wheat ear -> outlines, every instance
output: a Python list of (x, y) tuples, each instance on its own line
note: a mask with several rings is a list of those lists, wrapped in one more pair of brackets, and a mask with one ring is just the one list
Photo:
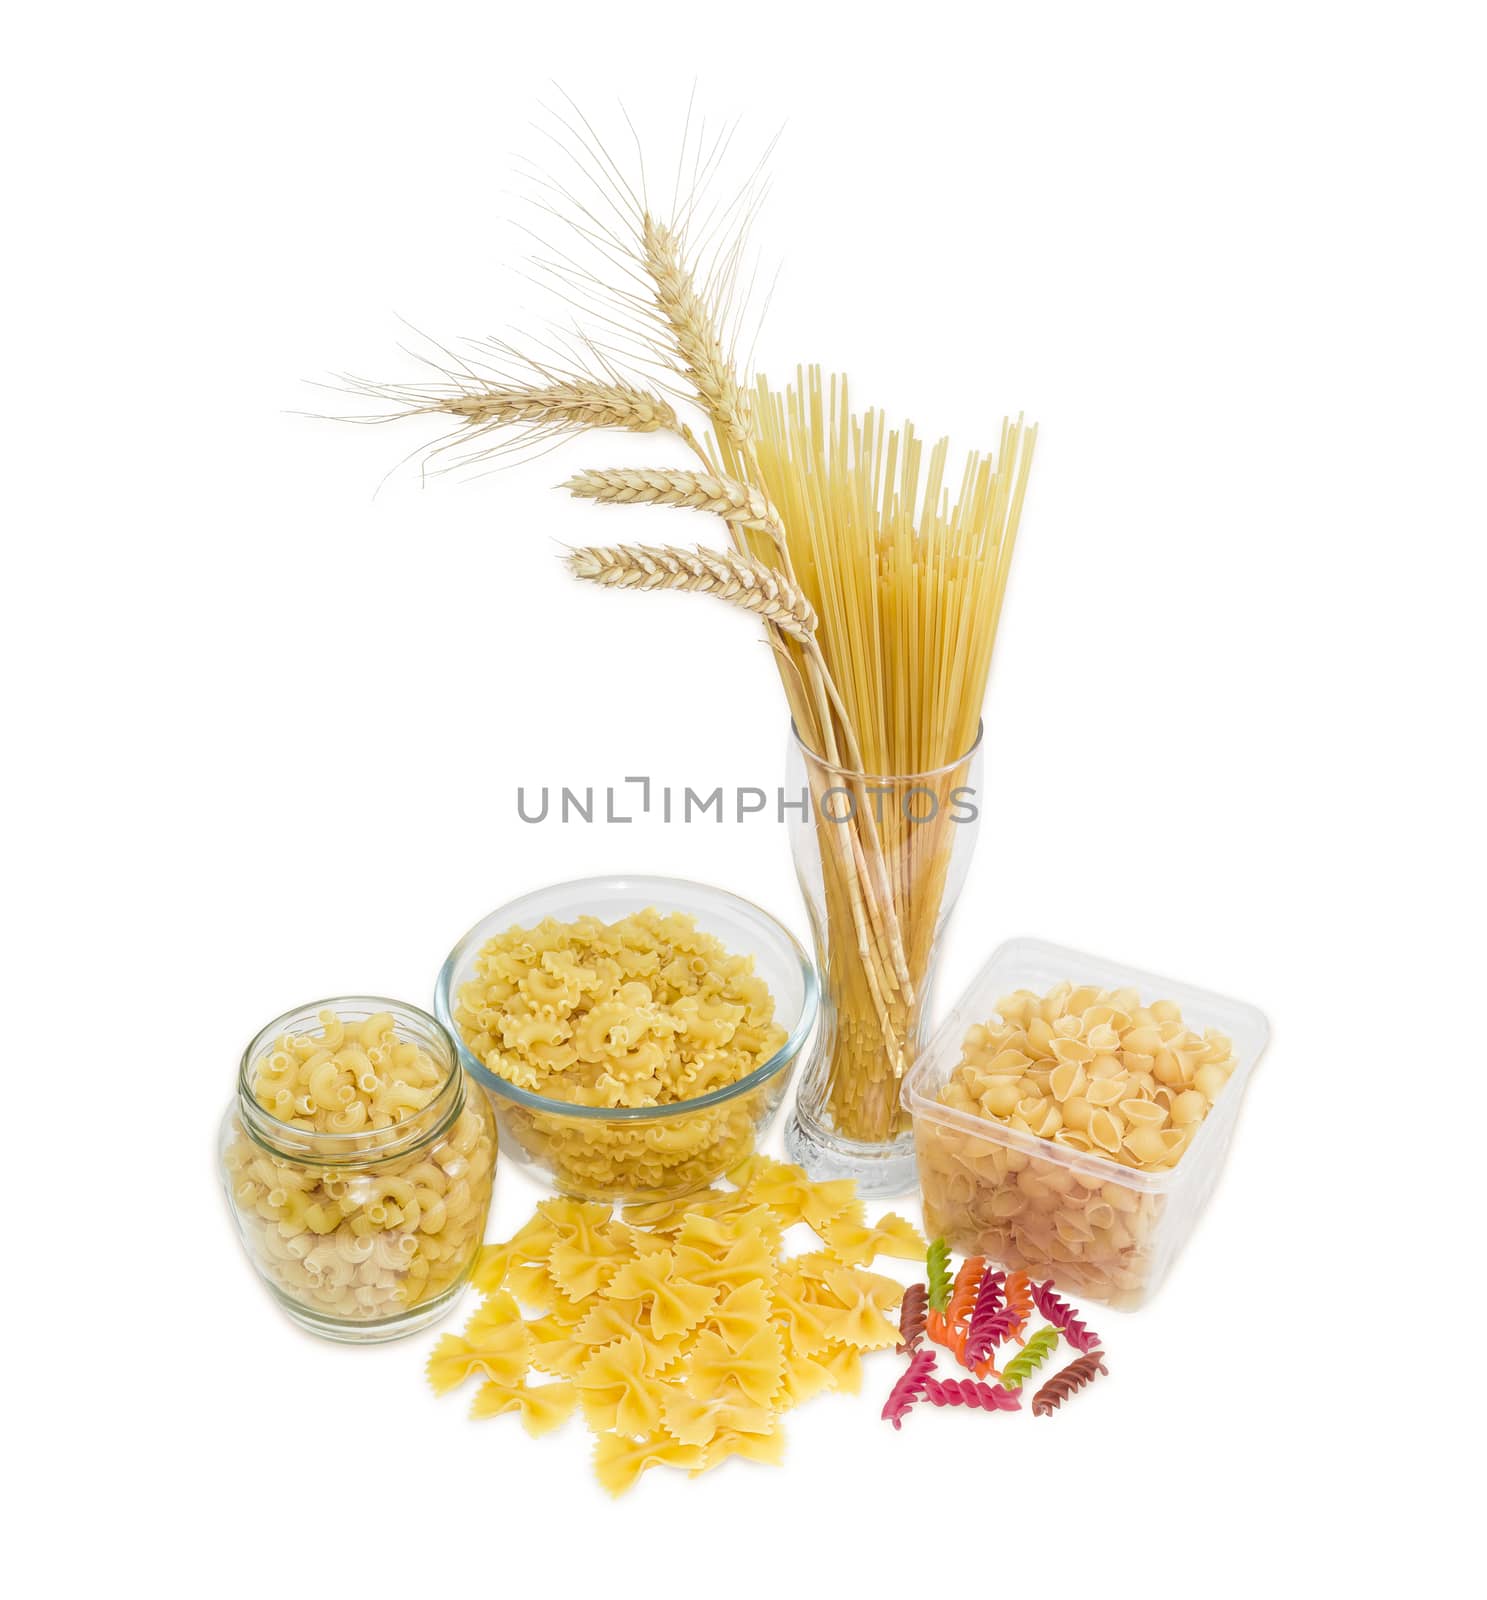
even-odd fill
[(653, 504), (685, 507), (714, 513), (729, 522), (758, 527), (773, 534), (779, 527), (778, 515), (762, 492), (723, 475), (679, 469), (609, 469), (580, 472), (561, 485), (578, 498), (617, 504)]
[(780, 573), (751, 556), (735, 551), (704, 548), (688, 550), (672, 547), (620, 546), (578, 548), (567, 554), (567, 563), (574, 576), (609, 587), (647, 590), (671, 589), (710, 594), (754, 613), (803, 645), (812, 639), (817, 623), (815, 612), (804, 594)]
[(380, 421), (427, 415), (446, 415), (478, 433), (504, 427), (545, 432), (606, 428), (637, 432), (680, 431), (675, 410), (663, 396), (628, 384), (582, 378), (537, 385), (479, 384), (467, 381), (432, 384), (388, 384), (347, 377), (343, 386), (350, 392), (390, 401), (399, 409), (383, 417), (355, 419)]
[(653, 287), (657, 308), (674, 341), (681, 368), (713, 421), (720, 440), (732, 452), (744, 457), (751, 446), (748, 400), (738, 385), (731, 361), (726, 354), (709, 304), (698, 291), (692, 272), (686, 264), (680, 239), (673, 231), (647, 214), (643, 219), (640, 242), (643, 261)]

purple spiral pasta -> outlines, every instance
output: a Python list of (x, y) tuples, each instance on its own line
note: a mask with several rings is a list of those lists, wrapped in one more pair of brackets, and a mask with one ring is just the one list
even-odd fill
[(932, 1405), (943, 1407), (965, 1407), (987, 1411), (1014, 1411), (1020, 1409), (1020, 1398), (1000, 1385), (995, 1386), (969, 1379), (940, 1381), (930, 1377), (926, 1382), (924, 1396)]
[(995, 1346), (1010, 1336), (1023, 1320), (1016, 1309), (1004, 1304), (1005, 1273), (987, 1273), (983, 1281), (968, 1326), (962, 1360), (967, 1367), (974, 1368), (986, 1360)]
[(919, 1399), (923, 1397), (935, 1365), (935, 1353), (927, 1347), (915, 1351), (910, 1358), (909, 1363), (891, 1391), (881, 1413), (883, 1419), (891, 1421), (896, 1430), (901, 1428), (903, 1418)]
[(1031, 1409), (1035, 1416), (1049, 1415), (1070, 1396), (1094, 1380), (1097, 1375), (1107, 1373), (1102, 1352), (1097, 1349), (1076, 1358), (1043, 1384), (1033, 1399)]
[(1101, 1338), (1074, 1314), (1072, 1307), (1057, 1294), (1051, 1279), (1042, 1283), (1032, 1282), (1031, 1291), (1034, 1304), (1039, 1313), (1049, 1323), (1060, 1330), (1071, 1347), (1083, 1353), (1088, 1353), (1101, 1345)]
[(911, 1351), (917, 1349), (924, 1335), (927, 1320), (928, 1298), (927, 1286), (923, 1282), (913, 1284), (906, 1289), (901, 1303), (899, 1323), (900, 1338), (899, 1351)]

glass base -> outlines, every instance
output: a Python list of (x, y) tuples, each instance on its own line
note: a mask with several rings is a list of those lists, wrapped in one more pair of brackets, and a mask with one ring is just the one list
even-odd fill
[(319, 1314), (277, 1293), (275, 1297), (288, 1317), (300, 1327), (316, 1336), (343, 1343), (370, 1344), (388, 1342), (422, 1331), (441, 1319), (451, 1310), (463, 1291), (467, 1279), (463, 1278), (439, 1296), (399, 1316), (364, 1322), (360, 1322)]
[(797, 1105), (792, 1111), (784, 1131), (784, 1144), (788, 1160), (803, 1168), (813, 1181), (827, 1181), (849, 1177), (855, 1180), (860, 1195), (871, 1198), (898, 1196), (914, 1188), (918, 1179), (913, 1134), (909, 1129), (890, 1144), (867, 1144), (849, 1139), (805, 1121)]

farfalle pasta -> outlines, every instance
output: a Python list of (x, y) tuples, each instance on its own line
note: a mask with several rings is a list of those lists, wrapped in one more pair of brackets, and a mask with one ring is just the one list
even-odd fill
[[(783, 1230), (810, 1212), (824, 1233), (841, 1216), (862, 1217), (853, 1184), (812, 1184), (800, 1170), (755, 1155), (733, 1171), (734, 1190), (709, 1190), (689, 1201), (634, 1204), (616, 1218), (608, 1207), (566, 1198), (543, 1201), (533, 1219), (505, 1244), (485, 1247), (472, 1280), (489, 1297), (460, 1335), (445, 1335), (428, 1361), (428, 1379), (440, 1394), (466, 1377), (485, 1378), (471, 1413), (478, 1418), (516, 1412), (530, 1432), (545, 1431), (576, 1407), (597, 1436), (594, 1463), (601, 1484), (617, 1495), (657, 1465), (701, 1473), (732, 1457), (774, 1463), (783, 1449), (782, 1413), (822, 1392), (858, 1390), (862, 1354), (898, 1344), (901, 1330), (891, 1315), (904, 1293), (898, 1281), (864, 1269), (857, 1235), (845, 1242), (846, 1260), (829, 1246), (790, 1257), (781, 1254)], [(871, 1232), (890, 1249), (907, 1250), (909, 1225), (886, 1219)], [(536, 1312), (523, 1321), (518, 1301)]]
[[(775, 1020), (775, 1000), (748, 955), (733, 954), (689, 916), (649, 909), (609, 923), (592, 916), (510, 929), (486, 941), (452, 999), (452, 1018), (466, 1046), (487, 1070), (517, 1089), (575, 1107), (572, 1115), (503, 1099), (499, 1107), (506, 1126), (528, 1157), (552, 1172), (560, 1191), (610, 1200), (681, 1194), (705, 1186), (751, 1150), (756, 1129), (773, 1109), (785, 1085), (777, 1078), (716, 1105), (686, 1111), (685, 1104), (744, 1079), (777, 1055), (788, 1034)], [(605, 1118), (599, 1112), (651, 1111), (657, 1116)]]
[[(1023, 988), (997, 1002), (995, 1017), (966, 1031), (958, 1060), (932, 1096), (933, 1106), (916, 1108), (916, 1139), (927, 1225), (964, 1252), (982, 1254), (1083, 1295), (1122, 1305), (1139, 1304), (1162, 1265), (1159, 1235), (1173, 1172), (1237, 1066), (1233, 1045), (1223, 1031), (1187, 1027), (1178, 1006), (1165, 999), (1144, 1003), (1137, 989), (1063, 983), (1041, 994)], [(975, 1131), (987, 1123), (1009, 1131), (1006, 1138)]]
[(467, 1090), (446, 1035), (433, 1019), (403, 1006), (355, 1018), (328, 1007), (289, 1015), (268, 1043), (245, 1060), (237, 1105), (225, 1123), (222, 1162), (228, 1196), (241, 1236), (259, 1272), (292, 1315), (321, 1332), (347, 1337), (377, 1337), (380, 1323), (400, 1333), (421, 1310), (432, 1317), (461, 1285), (477, 1256), (489, 1206), (496, 1153), (495, 1126), (483, 1093)]

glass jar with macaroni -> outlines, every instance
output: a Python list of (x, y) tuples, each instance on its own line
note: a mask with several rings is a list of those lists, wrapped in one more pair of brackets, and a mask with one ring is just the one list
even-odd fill
[(417, 1331), (441, 1317), (458, 1295), (478, 1256), (490, 1203), (497, 1149), (496, 1127), (486, 1095), (461, 1070), (453, 1041), (439, 1021), (416, 1007), (376, 997), (352, 995), (290, 1010), (260, 1031), (242, 1055), (236, 1098), (223, 1119), (220, 1163), (228, 1201), (245, 1248), (260, 1276), (289, 1316), (308, 1331), (346, 1342), (377, 1342)]

